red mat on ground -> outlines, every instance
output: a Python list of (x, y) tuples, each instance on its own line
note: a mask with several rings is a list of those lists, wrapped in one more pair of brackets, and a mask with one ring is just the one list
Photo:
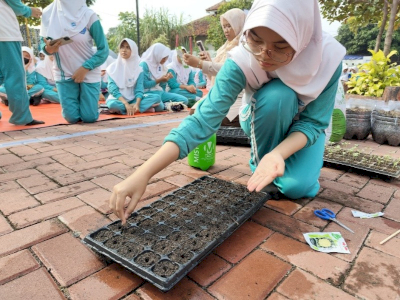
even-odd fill
[[(45, 124), (37, 125), (33, 126), (17, 125), (10, 124), (9, 121), (11, 114), (8, 107), (1, 103), (0, 104), (0, 110), (2, 114), (2, 117), (0, 121), (0, 132), (1, 132), (30, 129), (35, 128), (46, 127), (63, 124), (70, 124), (62, 117), (61, 110), (61, 106), (58, 104), (42, 104), (38, 106), (30, 106), (31, 113), (34, 119), (41, 120), (45, 122)], [(170, 113), (171, 112), (158, 112), (156, 113), (148, 113), (136, 114), (133, 116), (110, 114), (106, 115), (104, 114), (100, 114), (98, 121), (113, 119), (118, 118), (127, 118), (147, 116)]]

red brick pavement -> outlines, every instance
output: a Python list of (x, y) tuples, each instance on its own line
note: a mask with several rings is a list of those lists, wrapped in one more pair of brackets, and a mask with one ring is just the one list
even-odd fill
[[(156, 151), (165, 136), (177, 123), (106, 133), (98, 133), (58, 140), (0, 148), (0, 299), (172, 299), (269, 299), (273, 300), (294, 299), (400, 299), (399, 277), (400, 271), (400, 235), (381, 246), (379, 242), (400, 228), (400, 180), (385, 181), (346, 169), (323, 168), (320, 176), (321, 188), (317, 198), (292, 201), (288, 199), (270, 200), (259, 211), (207, 257), (170, 291), (164, 293), (132, 273), (109, 261), (104, 261), (81, 242), (87, 233), (116, 219), (107, 206), (113, 185), (125, 178)], [(224, 179), (246, 184), (250, 174), (248, 164), (251, 149), (243, 147), (217, 146), (217, 163), (206, 172), (189, 167), (186, 160), (177, 161), (152, 179), (138, 207), (150, 204), (159, 197), (201, 176), (209, 174)], [(101, 129), (182, 118), (185, 113), (99, 122), (94, 124), (79, 124), (1, 133), (1, 143), (56, 136)], [(314, 251), (305, 243), (302, 233), (311, 231), (341, 231), (348, 244), (351, 254), (326, 254)], [(369, 139), (365, 141), (350, 141), (346, 148), (357, 144), (367, 152), (382, 155), (400, 156), (400, 148), (380, 145)], [(321, 220), (314, 216), (313, 209), (328, 207), (337, 213), (340, 220), (354, 230), (354, 235), (333, 223)], [(370, 212), (384, 211), (385, 216), (374, 219), (354, 219), (351, 214), (352, 209)]]

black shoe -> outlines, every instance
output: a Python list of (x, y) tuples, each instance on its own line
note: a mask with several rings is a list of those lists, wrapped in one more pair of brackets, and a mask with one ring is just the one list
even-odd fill
[(41, 96), (35, 96), (37, 97), (33, 97), (31, 98), (32, 102), (33, 107), (34, 106), (38, 106), (41, 102)]
[(44, 124), (46, 123), (43, 121), (33, 119), (31, 122), (26, 124), (26, 126), (30, 126)]
[(3, 97), (5, 96), (0, 96), (1, 100), (1, 104), (2, 103), (6, 106), (10, 105), (9, 104), (7, 98)]

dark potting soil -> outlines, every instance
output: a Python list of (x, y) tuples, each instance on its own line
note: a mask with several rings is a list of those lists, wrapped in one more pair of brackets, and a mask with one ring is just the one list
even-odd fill
[(154, 266), (153, 271), (156, 274), (162, 277), (168, 277), (175, 273), (179, 268), (179, 265), (175, 264), (168, 260), (164, 260), (160, 261)]
[[(181, 278), (214, 248), (219, 244), (250, 216), (249, 212), (254, 213), (266, 200), (266, 194), (260, 193), (249, 193), (246, 187), (210, 177), (203, 177), (188, 185), (133, 213), (127, 220), (126, 226), (121, 226), (121, 222), (117, 221), (91, 234), (87, 238), (94, 240), (97, 244), (89, 243), (95, 248), (138, 274), (164, 290), (170, 289), (177, 280), (170, 277), (175, 274)], [(160, 277), (169, 279), (165, 282), (159, 281)]]
[(400, 111), (398, 110), (384, 111), (386, 110), (376, 110), (375, 113), (376, 113), (383, 116), (393, 118), (400, 118)]

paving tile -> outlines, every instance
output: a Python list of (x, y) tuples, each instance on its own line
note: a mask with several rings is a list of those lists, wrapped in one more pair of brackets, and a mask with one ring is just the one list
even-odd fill
[(384, 204), (388, 203), (395, 190), (394, 188), (379, 186), (381, 185), (376, 185), (369, 183), (356, 195), (358, 196), (367, 199), (379, 202)]
[(51, 164), (38, 166), (37, 169), (38, 170), (50, 178), (60, 177), (61, 176), (74, 173), (74, 171), (56, 162)]
[(112, 191), (114, 186), (122, 181), (121, 178), (118, 177), (114, 175), (106, 175), (104, 176), (98, 177), (91, 180), (91, 182), (92, 182), (101, 187), (111, 192)]
[(218, 247), (215, 249), (215, 253), (231, 263), (236, 263), (243, 259), (247, 255), (262, 242), (270, 236), (273, 232), (269, 229), (257, 224), (253, 222), (248, 221), (240, 227), (228, 238)]
[(238, 163), (226, 160), (217, 160), (216, 158), (216, 163), (206, 171), (212, 174), (214, 174), (219, 173), (232, 167), (233, 166), (237, 165)]
[(64, 150), (74, 155), (81, 157), (86, 155), (93, 154), (93, 151), (83, 147), (79, 146), (75, 146), (66, 149)]
[(250, 178), (250, 176), (246, 175), (243, 176), (232, 181), (246, 186), (247, 186), (248, 181)]
[(164, 193), (178, 188), (176, 185), (173, 185), (169, 183), (167, 183), (163, 181), (158, 181), (158, 182), (150, 184), (147, 186), (146, 190), (141, 199), (144, 200), (148, 198), (149, 198), (160, 195)]
[(25, 161), (17, 156), (18, 155), (12, 154), (2, 154), (4, 155), (0, 155), (0, 167), (22, 163)]
[(37, 160), (43, 158), (52, 158), (50, 157), (57, 155), (63, 154), (67, 153), (63, 150), (59, 149), (58, 150), (54, 150), (46, 152), (43, 152), (31, 155), (25, 156), (22, 158), (26, 161), (28, 161)]
[(77, 239), (73, 237), (69, 232), (38, 244), (32, 247), (32, 249), (50, 272), (62, 286), (68, 286), (86, 277), (103, 268), (104, 264), (86, 247)]
[(91, 162), (86, 162), (71, 166), (70, 168), (77, 172), (85, 170), (90, 170), (88, 169), (103, 167), (103, 166), (115, 163), (115, 161), (110, 159), (100, 159), (102, 160), (98, 160)]
[(317, 232), (320, 230), (316, 227), (300, 221), (267, 208), (262, 208), (251, 217), (256, 222), (275, 231), (280, 232), (284, 234), (299, 240), (304, 241), (303, 232)]
[(48, 239), (68, 231), (61, 223), (50, 220), (22, 229), (18, 230), (2, 236), (0, 236), (0, 257), (24, 249)]
[(208, 294), (201, 288), (187, 278), (183, 278), (179, 283), (174, 286), (171, 290), (167, 292), (163, 292), (154, 286), (149, 283), (147, 283), (138, 289), (137, 292), (141, 299), (154, 300), (167, 300), (188, 299), (211, 300), (215, 299)]
[(235, 179), (239, 178), (243, 176), (243, 173), (235, 170), (232, 168), (230, 168), (225, 170), (214, 174), (215, 177), (218, 178), (223, 179), (221, 180), (231, 181)]
[(179, 173), (184, 174), (195, 179), (196, 179), (203, 176), (209, 175), (211, 174), (207, 171), (203, 171), (187, 165), (180, 163), (175, 163), (177, 164), (172, 164), (167, 167), (167, 171), (168, 170)]
[(320, 177), (322, 179), (328, 180), (332, 180), (333, 181), (337, 179), (345, 173), (344, 171), (340, 170), (338, 170), (330, 168), (323, 167), (321, 170)]
[(130, 170), (132, 174), (134, 169), (129, 166), (127, 166), (121, 163), (117, 162), (115, 163), (108, 165), (105, 166), (101, 168), (109, 173), (111, 173), (118, 176), (119, 171), (123, 169)]
[(91, 153), (87, 155), (83, 156), (81, 156), (81, 158), (88, 162), (100, 159), (107, 158), (112, 158), (117, 157), (124, 154), (123, 152), (116, 150), (112, 150), (114, 151), (107, 151), (99, 153)]
[(32, 175), (40, 174), (37, 170), (31, 169), (25, 169), (27, 170), (23, 170), (14, 172), (9, 172), (2, 174), (0, 174), (0, 182), (12, 181), (21, 178), (28, 177)]
[(322, 179), (320, 179), (320, 186), (325, 189), (329, 189), (337, 191), (340, 191), (348, 194), (353, 195), (360, 191), (360, 188), (356, 188), (349, 185), (334, 181)]
[(70, 174), (67, 174), (59, 176), (54, 176), (53, 179), (59, 183), (64, 186), (88, 180), (90, 180), (99, 176), (103, 176), (109, 173), (108, 171), (101, 168), (93, 168), (95, 169), (91, 169), (79, 172), (74, 172)]
[(302, 208), (302, 206), (292, 200), (289, 200), (282, 199), (278, 200), (269, 200), (263, 205), (274, 210), (282, 213), (286, 215), (292, 215), (297, 211)]
[(225, 261), (214, 254), (210, 254), (195, 267), (188, 275), (192, 279), (199, 284), (204, 287), (208, 286), (210, 284), (219, 278), (231, 268), (231, 265)]
[(329, 189), (324, 189), (318, 196), (321, 198), (327, 199), (332, 201), (343, 205), (349, 207), (368, 213), (374, 213), (382, 210), (384, 206), (380, 203), (378, 203), (355, 196), (342, 192)]
[(63, 214), (59, 216), (59, 220), (65, 224), (68, 227), (75, 233), (79, 234), (80, 238), (82, 239), (89, 233), (97, 229), (110, 223), (110, 220), (105, 216), (99, 213), (95, 210), (89, 206), (83, 206), (70, 211)]
[[(166, 169), (163, 170), (156, 174), (150, 179), (149, 183), (152, 183), (160, 180), (163, 179), (177, 175), (179, 175), (179, 174), (170, 170)], [(193, 177), (187, 177), (191, 179), (189, 180), (192, 181), (193, 181)], [(184, 176), (186, 177), (188, 176)]]
[(223, 150), (225, 151), (220, 151), (216, 152), (216, 161), (224, 160), (233, 156), (234, 156), (234, 152), (227, 150)]
[(28, 146), (17, 146), (19, 147), (15, 147), (9, 148), (9, 151), (20, 157), (21, 157), (34, 154), (39, 153), (38, 151)]
[(179, 187), (181, 187), (192, 182), (193, 182), (194, 179), (190, 177), (186, 176), (182, 174), (178, 174), (180, 175), (175, 175), (164, 178), (164, 181), (170, 183)]
[(357, 174), (351, 173), (346, 173), (341, 176), (340, 177), (337, 181), (344, 184), (349, 185), (356, 188), (362, 188), (367, 184), (370, 179), (369, 177), (363, 176)]
[(143, 281), (142, 279), (116, 264), (113, 264), (67, 288), (72, 299), (79, 300), (79, 299), (83, 300), (114, 299), (119, 299), (138, 287)]
[(37, 270), (19, 278), (0, 286), (0, 299), (15, 300), (25, 299), (38, 300), (49, 300), (66, 299), (50, 276), (43, 267), (42, 269)]
[(263, 299), (273, 290), (276, 285), (287, 273), (291, 269), (290, 265), (271, 255), (257, 249), (207, 289), (209, 292), (219, 299), (226, 299), (235, 300), (250, 299), (254, 300)]
[(17, 182), (23, 187), (31, 194), (36, 194), (42, 192), (43, 192), (54, 189), (60, 187), (57, 184), (47, 177), (43, 175), (34, 175), (24, 178), (18, 179)]
[(0, 258), (0, 285), (15, 279), (16, 278), (22, 276), (31, 272), (39, 268), (40, 267), (37, 261), (33, 257), (28, 250), (22, 250), (22, 251)]
[(6, 216), (19, 211), (33, 207), (37, 206), (40, 204), (34, 197), (30, 195), (22, 188), (17, 188), (19, 189), (10, 190), (6, 192), (0, 194), (0, 211)]
[(32, 169), (37, 168), (38, 166), (50, 164), (55, 162), (51, 158), (45, 157), (47, 158), (43, 158), (35, 160), (25, 162), (21, 163), (11, 164), (4, 167), (4, 169), (8, 172), (23, 171), (21, 170)]
[(142, 165), (145, 161), (145, 160), (137, 158), (136, 156), (125, 155), (121, 155), (112, 158), (115, 163), (115, 161), (119, 162), (124, 165), (131, 167), (136, 167)]
[(356, 298), (339, 289), (332, 286), (322, 280), (315, 277), (310, 274), (298, 269), (296, 269), (285, 279), (277, 289), (277, 291), (290, 299), (297, 300), (301, 300), (305, 299), (309, 300), (332, 299), (350, 300)]
[(121, 300), (141, 300), (140, 297), (135, 294), (131, 294), (126, 297)]
[(343, 222), (346, 222), (346, 225), (351, 228), (352, 223), (358, 224), (365, 227), (376, 230), (382, 233), (391, 234), (396, 231), (400, 229), (400, 222), (396, 222), (382, 217), (366, 219), (354, 218), (351, 213), (351, 208), (344, 208), (337, 216), (338, 219)]
[(13, 231), (13, 229), (9, 223), (7, 221), (5, 217), (3, 217), (0, 213), (0, 236), (11, 232)]
[(394, 257), (385, 253), (381, 252), (365, 247), (361, 251), (351, 271), (345, 281), (344, 289), (364, 299), (398, 299), (400, 294), (400, 258)]
[(65, 166), (69, 168), (73, 169), (73, 167), (79, 165), (87, 163), (81, 158), (77, 156), (70, 153), (64, 153), (59, 155), (54, 155), (52, 158), (56, 161)]
[(400, 250), (399, 252), (400, 244), (400, 235), (398, 235), (392, 238), (383, 244), (381, 246), (380, 242), (387, 238), (389, 235), (378, 232), (374, 230), (373, 229), (365, 242), (365, 245), (393, 256), (400, 258)]
[(274, 292), (265, 300), (287, 300), (289, 299), (276, 292)]
[(107, 214), (111, 213), (111, 209), (109, 207), (109, 201), (111, 194), (112, 193), (101, 188), (97, 188), (78, 195), (77, 197), (97, 210), (103, 213), (103, 214)]
[(392, 198), (386, 208), (384, 209), (385, 217), (386, 218), (399, 222), (400, 222), (400, 198)]
[(59, 215), (63, 213), (85, 205), (85, 203), (74, 197), (42, 205), (13, 214), (8, 217), (11, 223), (17, 228), (22, 228), (54, 217)]
[(302, 243), (278, 233), (275, 233), (264, 243), (259, 247), (271, 252), (282, 259), (300, 268), (310, 272), (322, 279), (326, 280), (335, 285), (338, 286), (344, 278), (346, 271), (350, 268), (350, 264), (337, 258), (327, 254), (313, 250), (306, 243)]
[(20, 188), (20, 185), (15, 181), (6, 181), (4, 182), (0, 182), (0, 193), (6, 192), (12, 190), (14, 190)]
[(337, 213), (341, 210), (343, 206), (334, 202), (320, 198), (315, 198), (301, 209), (296, 213), (294, 214), (294, 218), (310, 224), (320, 228), (322, 228), (327, 225), (327, 221), (315, 216), (314, 211), (320, 209), (324, 208), (328, 208), (335, 213)]
[(42, 203), (46, 203), (59, 200), (73, 196), (75, 196), (94, 189), (98, 187), (98, 186), (91, 182), (87, 181), (79, 183), (63, 187), (50, 191), (42, 193), (35, 195), (35, 198), (42, 202)]
[(360, 224), (350, 223), (346, 221), (341, 222), (347, 226), (355, 232), (354, 234), (348, 231), (340, 226), (334, 222), (330, 222), (328, 226), (322, 231), (327, 232), (340, 232), (347, 244), (351, 254), (345, 254), (337, 253), (331, 254), (334, 256), (341, 259), (346, 261), (351, 262), (355, 259), (363, 245), (364, 242), (370, 230), (369, 228)]

